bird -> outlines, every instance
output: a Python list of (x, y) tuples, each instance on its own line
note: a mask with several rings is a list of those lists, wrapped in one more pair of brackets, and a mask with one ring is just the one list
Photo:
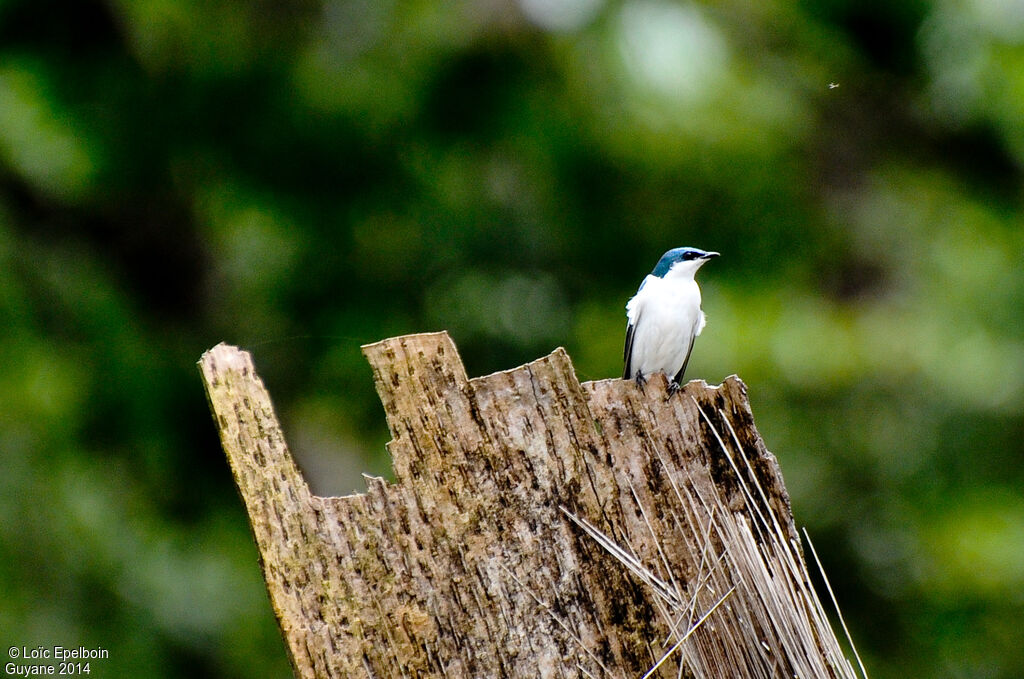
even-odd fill
[(680, 390), (695, 339), (702, 331), (707, 320), (701, 306), (701, 291), (694, 277), (702, 265), (720, 254), (691, 247), (678, 247), (664, 253), (651, 273), (644, 278), (637, 292), (626, 305), (628, 323), (625, 338), (623, 379), (634, 380), (641, 388), (650, 374), (663, 373), (671, 379), (670, 394)]

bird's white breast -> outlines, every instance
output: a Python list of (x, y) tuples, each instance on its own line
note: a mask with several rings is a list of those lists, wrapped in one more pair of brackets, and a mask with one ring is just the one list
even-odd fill
[(700, 308), (701, 298), (699, 287), (694, 279), (669, 279), (647, 276), (640, 290), (627, 304), (627, 318), (634, 327), (632, 357), (632, 373), (639, 371), (645, 376), (657, 372), (663, 372), (671, 378), (678, 372), (686, 359), (695, 336), (699, 335), (704, 325), (704, 315)]

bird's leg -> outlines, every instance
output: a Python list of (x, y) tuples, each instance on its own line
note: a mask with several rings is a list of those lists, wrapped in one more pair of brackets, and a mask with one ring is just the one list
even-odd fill
[(647, 381), (640, 370), (638, 370), (635, 375), (634, 380), (638, 388), (642, 390), (644, 389)]

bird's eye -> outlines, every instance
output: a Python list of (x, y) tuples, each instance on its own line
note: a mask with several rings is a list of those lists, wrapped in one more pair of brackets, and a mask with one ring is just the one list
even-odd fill
[(685, 260), (691, 260), (696, 259), (699, 255), (697, 252), (693, 251), (689, 251), (683, 254), (684, 261)]

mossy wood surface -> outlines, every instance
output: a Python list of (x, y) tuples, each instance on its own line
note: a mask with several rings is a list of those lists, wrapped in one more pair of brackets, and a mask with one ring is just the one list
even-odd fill
[[(221, 344), (203, 355), (200, 366), (221, 439), (250, 519), (270, 597), (298, 677), (642, 677), (680, 637), (666, 625), (665, 602), (628, 572), (566, 514), (591, 523), (682, 594), (690, 596), (691, 612), (681, 625), (691, 625), (725, 592), (712, 587), (708, 575), (717, 562), (725, 583), (738, 588), (658, 671), (668, 677), (697, 676), (724, 661), (752, 669), (749, 676), (792, 676), (800, 664), (785, 656), (777, 628), (791, 624), (759, 615), (757, 591), (728, 563), (729, 533), (717, 527), (725, 518), (742, 527), (774, 523), (783, 552), (804, 571), (788, 500), (776, 461), (756, 433), (743, 382), (733, 376), (716, 388), (696, 380), (671, 397), (659, 375), (644, 388), (616, 379), (580, 384), (563, 349), (521, 367), (470, 380), (447, 333), (398, 337), (364, 347), (390, 428), (395, 483), (367, 476), (367, 492), (345, 497), (313, 496), (290, 454), (269, 397), (246, 352)], [(809, 655), (834, 653), (834, 639), (818, 640), (816, 631), (803, 641)], [(753, 531), (750, 553), (767, 553), (768, 531)]]

